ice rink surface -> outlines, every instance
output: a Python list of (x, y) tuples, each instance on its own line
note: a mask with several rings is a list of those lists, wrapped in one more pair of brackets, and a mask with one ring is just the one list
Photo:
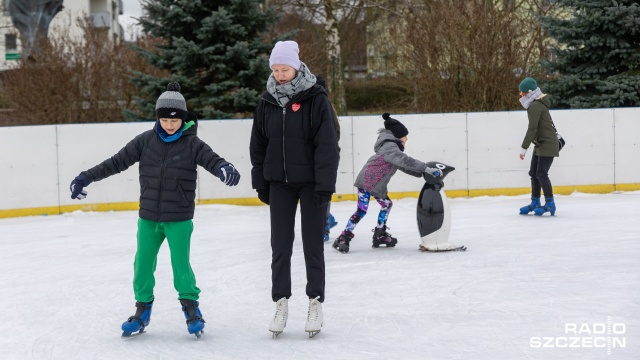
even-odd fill
[[(132, 284), (137, 212), (71, 213), (65, 215), (0, 219), (0, 359), (292, 359), (542, 359), (640, 359), (640, 191), (602, 195), (576, 194), (555, 197), (558, 209), (555, 217), (519, 216), (518, 208), (528, 203), (527, 196), (463, 198), (450, 199), (452, 216), (451, 243), (468, 246), (467, 252), (427, 253), (418, 252), (419, 238), (416, 221), (416, 198), (396, 200), (387, 226), (400, 243), (393, 249), (372, 249), (371, 237), (379, 206), (373, 201), (368, 214), (356, 229), (349, 254), (340, 254), (325, 244), (326, 294), (323, 331), (311, 340), (304, 331), (308, 300), (305, 294), (305, 275), (298, 219), (293, 257), (293, 294), (289, 304), (289, 319), (284, 333), (274, 340), (267, 328), (276, 308), (270, 297), (270, 251), (268, 206), (198, 205), (191, 248), (193, 268), (202, 294), (199, 302), (207, 325), (201, 341), (188, 333), (173, 284), (168, 248), (164, 243), (158, 259), (154, 309), (147, 333), (129, 340), (121, 340), (120, 324), (135, 312)], [(339, 224), (331, 232), (335, 239), (355, 209), (355, 202), (336, 202), (331, 209)]]

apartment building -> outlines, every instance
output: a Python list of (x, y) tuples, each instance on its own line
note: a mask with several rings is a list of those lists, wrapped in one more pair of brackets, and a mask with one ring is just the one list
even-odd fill
[[(94, 26), (104, 30), (105, 37), (117, 42), (124, 40), (124, 31), (118, 20), (118, 16), (122, 14), (123, 9), (122, 0), (64, 0), (62, 11), (57, 14), (50, 23), (48, 36), (54, 36), (56, 32), (67, 31), (74, 38), (82, 38), (82, 31), (77, 24), (76, 19), (88, 15), (91, 19)], [(0, 19), (0, 71), (6, 70), (16, 66), (17, 60), (21, 58), (22, 53), (19, 30), (14, 27), (10, 16), (9, 7), (10, 2), (15, 0), (2, 0), (2, 13)]]

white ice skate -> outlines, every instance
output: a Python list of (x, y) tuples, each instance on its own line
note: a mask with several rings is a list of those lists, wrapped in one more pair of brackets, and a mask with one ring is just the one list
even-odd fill
[(322, 305), (319, 301), (319, 296), (313, 299), (309, 299), (309, 306), (307, 319), (305, 327), (305, 331), (309, 333), (309, 338), (315, 337), (321, 330), (323, 323), (323, 318)]
[(286, 325), (288, 317), (288, 298), (282, 298), (276, 302), (276, 312), (268, 330), (272, 332), (272, 337), (277, 337), (281, 333), (282, 333)]

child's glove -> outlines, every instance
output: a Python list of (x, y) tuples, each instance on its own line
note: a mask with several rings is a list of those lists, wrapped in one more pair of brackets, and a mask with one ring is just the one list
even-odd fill
[(70, 184), (71, 198), (81, 200), (86, 198), (87, 192), (83, 188), (89, 185), (92, 181), (86, 176), (82, 174), (74, 179)]
[(219, 170), (217, 175), (225, 185), (230, 186), (234, 186), (238, 184), (240, 179), (240, 174), (231, 163), (226, 165), (222, 166)]
[(327, 204), (331, 201), (332, 194), (331, 192), (321, 191), (316, 191), (314, 194), (314, 201), (316, 208), (319, 208)]
[(269, 205), (269, 199), (270, 201), (269, 194), (269, 189), (265, 189), (261, 190), (257, 190), (257, 195), (260, 201), (267, 205)]

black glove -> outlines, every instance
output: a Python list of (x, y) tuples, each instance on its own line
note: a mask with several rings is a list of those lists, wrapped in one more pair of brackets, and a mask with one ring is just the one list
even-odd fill
[(71, 198), (81, 200), (86, 198), (87, 192), (83, 188), (89, 185), (92, 181), (86, 176), (81, 174), (75, 178), (70, 184)]
[(269, 205), (269, 189), (264, 189), (262, 190), (257, 190), (258, 197), (260, 201), (267, 205)]
[(232, 164), (226, 164), (220, 168), (217, 175), (225, 184), (229, 186), (233, 186), (237, 185), (240, 179), (240, 174), (235, 168)]
[(327, 204), (331, 201), (332, 194), (331, 192), (323, 191), (316, 191), (314, 194), (314, 202), (316, 207), (319, 208)]

